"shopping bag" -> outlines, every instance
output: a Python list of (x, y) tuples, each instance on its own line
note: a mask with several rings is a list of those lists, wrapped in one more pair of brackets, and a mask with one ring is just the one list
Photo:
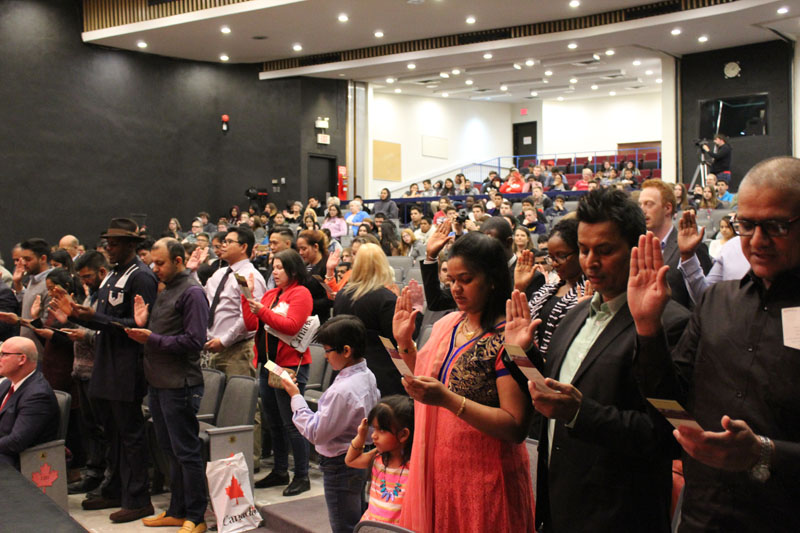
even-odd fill
[(228, 458), (207, 462), (206, 473), (213, 510), (217, 520), (217, 528), (220, 533), (241, 533), (257, 528), (262, 519), (254, 504), (253, 492), (250, 483), (250, 476), (244, 455), (240, 452)]

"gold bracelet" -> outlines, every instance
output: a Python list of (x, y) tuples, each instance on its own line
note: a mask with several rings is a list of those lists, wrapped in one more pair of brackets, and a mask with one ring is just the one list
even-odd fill
[(456, 414), (456, 417), (460, 418), (465, 408), (466, 403), (466, 399), (467, 400), (465, 396), (462, 396), (462, 401), (459, 409)]
[(398, 347), (398, 352), (401, 354), (408, 354), (411, 350), (412, 347), (415, 352), (416, 352), (417, 348), (416, 343), (412, 341), (412, 345), (409, 349), (403, 350), (402, 348)]

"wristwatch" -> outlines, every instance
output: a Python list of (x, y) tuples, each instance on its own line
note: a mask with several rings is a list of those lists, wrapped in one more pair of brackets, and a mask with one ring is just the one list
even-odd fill
[(772, 443), (769, 438), (758, 434), (761, 444), (760, 456), (758, 462), (754, 465), (750, 471), (750, 475), (757, 481), (764, 483), (770, 478), (770, 460), (772, 452)]

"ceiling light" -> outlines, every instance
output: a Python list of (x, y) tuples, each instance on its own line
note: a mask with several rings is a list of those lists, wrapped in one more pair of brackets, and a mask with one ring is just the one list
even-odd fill
[(580, 1), (578, 0), (572, 0), (569, 2), (569, 6), (572, 8), (576, 8), (580, 6)]
[(547, 84), (549, 83), (549, 80), (547, 79), (542, 79), (542, 83)]
[(558, 97), (557, 98), (558, 101), (562, 101), (565, 99), (561, 96), (560, 96)]
[(507, 91), (508, 89), (507, 85), (504, 84), (500, 86), (500, 90), (503, 91)]
[(402, 92), (403, 91), (399, 88), (395, 88), (397, 89), (394, 89), (394, 93), (398, 94)]
[(645, 74), (649, 76), (654, 74), (652, 70), (647, 70), (646, 69)]
[(598, 88), (598, 86), (597, 85), (593, 85), (589, 88), (591, 88), (591, 90), (597, 90)]
[(445, 92), (443, 94), (442, 92), (442, 97), (446, 98), (449, 97), (449, 93)]
[(459, 70), (461, 69), (455, 68), (451, 70), (451, 73), (454, 75), (460, 75), (461, 71)]
[(614, 91), (610, 91), (609, 94), (609, 96), (615, 96), (616, 94), (616, 92)]
[(487, 59), (492, 59), (493, 55), (493, 54), (488, 52), (483, 54), (483, 58), (489, 60)]
[(381, 30), (377, 30), (373, 33), (376, 38), (380, 38), (384, 37), (384, 32)]
[(535, 63), (533, 59), (528, 59), (525, 61), (525, 65), (529, 67), (532, 67), (534, 64)]
[(139, 48), (143, 49), (147, 47), (148, 46), (146, 42), (141, 40), (136, 43)]
[(549, 70), (547, 70), (544, 72), (545, 76), (551, 76), (553, 75), (553, 71)]
[(605, 51), (605, 55), (608, 56), (612, 56), (616, 53), (615, 52), (613, 49), (609, 49)]
[(302, 45), (298, 43), (295, 43), (292, 48), (296, 52), (302, 51), (303, 49)]
[(521, 70), (523, 66), (518, 63), (514, 63), (513, 66), (513, 68), (517, 70)]
[(476, 20), (477, 19), (473, 16), (468, 16), (466, 19), (466, 23), (469, 24), (475, 24)]
[(635, 66), (639, 66), (641, 65), (641, 61), (637, 59), (638, 60), (635, 60), (631, 63)]
[(671, 35), (676, 36), (680, 35), (682, 31), (680, 28), (675, 28), (670, 31)]
[(385, 81), (387, 82), (385, 83), (391, 84), (395, 82), (396, 81), (395, 78), (391, 77), (387, 77)]
[(466, 81), (465, 79), (465, 84), (469, 86), (473, 85), (473, 83), (474, 83), (472, 79), (467, 79)]
[(698, 42), (703, 43), (707, 42), (708, 40), (708, 36), (704, 35), (698, 37)]
[(663, 82), (662, 78), (657, 78), (656, 81), (656, 83), (661, 84)]
[(226, 34), (232, 33), (230, 27), (226, 26), (222, 26), (220, 29), (221, 33)]
[(444, 72), (440, 72), (440, 74), (439, 74), (441, 78), (448, 78), (450, 77), (449, 73), (442, 71)]
[(414, 70), (416, 67), (417, 66), (413, 63), (409, 63), (408, 62), (407, 67), (410, 70)]
[(789, 12), (789, 8), (785, 6), (778, 9), (777, 10), (777, 14), (782, 15), (783, 15)]
[(220, 60), (224, 62), (228, 61), (230, 59), (228, 55), (226, 54), (221, 54), (219, 57)]
[(530, 96), (534, 97), (538, 96), (538, 92), (534, 91), (531, 91), (530, 94)]
[(573, 78), (575, 77), (571, 78), (570, 78), (569, 82), (573, 84), (577, 83), (578, 82), (577, 78)]
[(349, 19), (348, 15), (344, 13), (342, 13), (338, 15), (338, 18), (339, 22), (347, 22)]
[(578, 46), (578, 44), (573, 42), (574, 43), (569, 43), (568, 46), (569, 49), (576, 49)]

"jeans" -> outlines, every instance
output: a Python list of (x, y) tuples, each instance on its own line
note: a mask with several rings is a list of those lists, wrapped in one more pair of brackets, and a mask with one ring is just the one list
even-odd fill
[[(291, 444), (294, 461), (294, 471), (295, 477), (307, 477), (309, 462), (309, 443), (299, 432), (292, 421), (291, 398), (284, 390), (272, 388), (268, 384), (268, 371), (261, 365), (259, 384), (262, 404), (271, 435), (274, 458), (274, 472), (288, 472), (288, 451)], [(309, 372), (309, 364), (300, 366), (297, 375), (297, 384), (301, 394), (304, 394)]]
[(204, 522), (204, 516), (207, 505), (205, 471), (202, 446), (199, 436), (199, 426), (196, 416), (205, 387), (201, 384), (177, 389), (149, 388), (149, 402), (155, 431), (159, 446), (170, 460), (171, 500), (167, 512), (168, 516), (190, 520), (195, 523)]
[(344, 461), (346, 453), (332, 458), (320, 456), (320, 469), (323, 474), (324, 493), (328, 511), (331, 528), (334, 533), (351, 533), (362, 516), (365, 502), (364, 497), (364, 484), (366, 473), (365, 469), (356, 469), (348, 467)]

